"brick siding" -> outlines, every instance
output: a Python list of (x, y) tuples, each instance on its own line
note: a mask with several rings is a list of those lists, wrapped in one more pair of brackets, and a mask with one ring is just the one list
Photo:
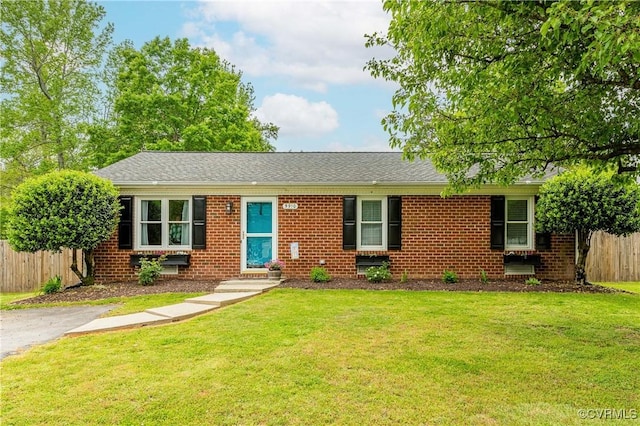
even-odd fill
[[(278, 196), (278, 254), (287, 263), (283, 275), (291, 277), (308, 277), (310, 269), (324, 260), (329, 273), (336, 277), (356, 277), (355, 256), (359, 254), (390, 255), (392, 275), (399, 277), (405, 270), (410, 278), (440, 278), (444, 270), (454, 271), (462, 278), (478, 278), (482, 269), (492, 278), (504, 278), (503, 250), (490, 250), (490, 196), (456, 196), (444, 199), (438, 196), (402, 196), (402, 250), (367, 252), (342, 249), (342, 196), (307, 195), (301, 196)], [(179, 277), (187, 279), (223, 279), (240, 276), (240, 247), (241, 243), (240, 196), (208, 196), (207, 201), (207, 233), (205, 250), (191, 250), (191, 266), (179, 268)], [(542, 265), (536, 268), (536, 276), (541, 279), (572, 279), (574, 272), (574, 237), (570, 235), (552, 235), (552, 250), (526, 253), (541, 255)], [(129, 265), (129, 255), (135, 251), (117, 249), (117, 234), (96, 249), (96, 274), (100, 281), (135, 279), (135, 269)], [(296, 242), (299, 247), (299, 259), (290, 260), (290, 244)], [(225, 207), (228, 200), (234, 203), (234, 212), (230, 215), (226, 214)], [(297, 203), (298, 209), (282, 209), (283, 203)]]

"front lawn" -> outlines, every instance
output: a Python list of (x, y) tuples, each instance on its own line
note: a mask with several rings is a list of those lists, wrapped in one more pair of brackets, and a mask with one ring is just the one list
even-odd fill
[(632, 293), (636, 293), (640, 294), (640, 280), (635, 282), (601, 282), (597, 284), (603, 286), (627, 291)]
[(125, 297), (111, 297), (103, 299), (91, 300), (84, 300), (72, 302), (35, 303), (11, 304), (11, 302), (32, 297), (35, 293), (9, 293), (0, 295), (0, 310), (9, 310), (51, 307), (76, 306), (119, 305), (102, 316), (114, 316), (142, 312), (147, 309), (184, 302), (187, 298), (198, 297), (207, 293), (201, 292), (195, 293), (163, 293)]
[(640, 296), (623, 294), (489, 293), (277, 289), (259, 297), (176, 324), (63, 339), (2, 360), (2, 424), (193, 424), (296, 424), (524, 424), (583, 424), (585, 416), (606, 418), (605, 408), (629, 418), (640, 415)]

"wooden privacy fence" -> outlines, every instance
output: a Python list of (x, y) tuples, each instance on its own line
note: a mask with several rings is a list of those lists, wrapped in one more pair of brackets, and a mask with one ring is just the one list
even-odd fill
[[(68, 286), (79, 282), (78, 278), (70, 269), (72, 262), (72, 250), (64, 250), (59, 253), (53, 253), (46, 251), (31, 253), (15, 252), (6, 240), (0, 240), (0, 268), (1, 272), (0, 291), (4, 293), (13, 292), (29, 292), (39, 290), (47, 280), (58, 275), (62, 278), (63, 286)], [(77, 257), (80, 270), (82, 268), (82, 251), (78, 250)]]
[(592, 282), (621, 281), (640, 281), (640, 233), (636, 233), (625, 237), (618, 237), (602, 232), (598, 232), (593, 235), (591, 243), (591, 248), (587, 257), (586, 269), (588, 280)]

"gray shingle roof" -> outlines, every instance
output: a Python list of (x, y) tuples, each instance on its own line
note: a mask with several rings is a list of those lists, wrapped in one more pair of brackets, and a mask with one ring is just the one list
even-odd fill
[(429, 161), (417, 160), (410, 162), (402, 159), (402, 154), (398, 152), (294, 152), (250, 153), (240, 152), (142, 152), (97, 171), (97, 175), (111, 180), (117, 184), (140, 184), (146, 182), (196, 184), (249, 184), (253, 182), (280, 184), (313, 184), (370, 183), (374, 181), (384, 184), (417, 183), (446, 183), (446, 177), (438, 173)]

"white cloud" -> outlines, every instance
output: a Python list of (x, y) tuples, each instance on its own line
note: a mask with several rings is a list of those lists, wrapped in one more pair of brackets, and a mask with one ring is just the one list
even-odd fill
[(305, 1), (220, 1), (199, 3), (194, 13), (194, 19), (183, 26), (183, 34), (191, 38), (193, 43), (212, 48), (249, 76), (284, 76), (294, 80), (302, 86), (319, 91), (326, 90), (327, 85), (336, 83), (346, 84), (372, 81), (372, 77), (362, 68), (370, 58), (383, 56), (380, 49), (365, 49), (365, 34), (387, 30), (389, 19), (379, 1), (333, 1), (327, 0)]
[(261, 106), (255, 111), (255, 115), (261, 122), (270, 122), (280, 127), (279, 135), (285, 137), (300, 137), (319, 136), (339, 128), (338, 114), (328, 102), (310, 102), (302, 97), (278, 93), (264, 98)]

